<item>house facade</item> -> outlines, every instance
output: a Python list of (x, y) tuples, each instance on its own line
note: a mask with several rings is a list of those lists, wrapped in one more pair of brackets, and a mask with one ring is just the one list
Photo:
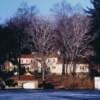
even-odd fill
[[(33, 72), (37, 69), (36, 64), (33, 58), (33, 55), (31, 54), (23, 54), (22, 56), (21, 54), (20, 61), (21, 67), (26, 68), (24, 69), (32, 72)], [(18, 57), (18, 61), (19, 63), (19, 59)]]
[[(44, 57), (44, 56), (43, 54), (35, 53), (34, 54), (26, 55), (21, 55), (20, 62), (21, 62), (21, 66), (24, 67), (26, 68), (24, 69), (27, 69), (32, 72), (36, 71), (40, 73), (41, 73), (42, 69), (42, 65), (43, 67), (42, 62), (42, 61)], [(63, 66), (63, 62), (61, 61), (59, 61), (59, 56), (55, 53), (51, 54), (49, 54), (45, 55), (45, 62), (46, 66), (50, 73), (55, 74), (62, 74)], [(73, 65), (69, 63), (70, 64), (65, 64), (65, 73), (69, 74), (73, 72), (73, 68), (75, 67), (75, 68), (74, 72), (77, 73), (89, 73), (89, 64), (87, 63), (81, 62), (79, 63), (80, 62), (76, 63), (76, 66), (74, 66)]]
[[(65, 64), (65, 72), (66, 74), (70, 74), (74, 72), (72, 71), (74, 70), (74, 71), (76, 74), (85, 73), (89, 73), (89, 64), (88, 63), (86, 64), (82, 63), (80, 64), (76, 64), (75, 69), (76, 70), (73, 69), (75, 67), (71, 64)], [(56, 74), (60, 74), (60, 76), (63, 72), (62, 73), (63, 68), (63, 64), (61, 63), (59, 63), (52, 66), (48, 66), (50, 67), (50, 72)]]

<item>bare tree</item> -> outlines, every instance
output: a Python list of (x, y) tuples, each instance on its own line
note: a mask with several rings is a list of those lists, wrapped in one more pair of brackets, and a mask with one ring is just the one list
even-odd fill
[(46, 63), (45, 62), (46, 58), (46, 54), (51, 52), (55, 50), (55, 36), (53, 28), (51, 24), (52, 23), (49, 23), (46, 21), (42, 19), (37, 19), (39, 20), (35, 20), (33, 23), (33, 29), (31, 30), (32, 32), (33, 40), (33, 44), (35, 48), (38, 53), (42, 53), (43, 54), (42, 59), (42, 63), (41, 61), (42, 67), (42, 79), (44, 82), (45, 78)]
[(63, 0), (61, 3), (55, 4), (53, 8), (51, 10), (53, 13), (55, 17), (55, 24), (57, 32), (57, 37), (56, 35), (57, 39), (58, 46), (60, 53), (61, 58), (62, 56), (63, 61), (63, 65), (62, 74), (65, 75), (65, 70), (66, 64), (67, 62), (66, 63), (67, 59), (67, 56), (68, 50), (66, 42), (67, 44), (67, 38), (66, 40), (67, 36), (67, 33), (70, 32), (71, 23), (70, 22), (71, 18), (70, 20), (70, 16), (72, 16), (73, 12), (71, 5), (66, 2), (64, 1), (66, 0)]
[(72, 22), (72, 27), (70, 32), (72, 33), (68, 34), (67, 33), (67, 37), (71, 37), (66, 39), (68, 40), (67, 42), (67, 46), (69, 50), (68, 54), (69, 54), (68, 56), (70, 60), (73, 65), (73, 73), (75, 73), (76, 66), (75, 61), (76, 60), (80, 57), (82, 57), (82, 52), (83, 52), (87, 49), (90, 44), (90, 42), (94, 39), (94, 35), (92, 38), (92, 36), (88, 34), (89, 26), (89, 18), (88, 20), (87, 16), (81, 15), (77, 15), (79, 14), (72, 16), (72, 20), (71, 24)]
[(14, 35), (16, 35), (16, 39), (19, 43), (18, 42), (19, 46), (19, 49), (18, 47), (19, 51), (17, 52), (20, 52), (24, 49), (22, 48), (26, 48), (28, 45), (29, 47), (30, 35), (28, 31), (28, 28), (30, 28), (32, 24), (33, 19), (37, 19), (36, 18), (38, 11), (36, 7), (35, 5), (34, 7), (34, 5), (30, 7), (26, 4), (28, 3), (22, 3), (22, 4), (17, 10), (16, 14), (12, 17), (11, 17), (9, 21), (8, 19), (7, 25), (12, 28), (17, 28), (15, 29), (20, 30), (20, 32), (16, 34)]
[(60, 32), (60, 37), (62, 37), (62, 40), (61, 41), (64, 47), (64, 50), (62, 50), (66, 53), (64, 53), (68, 60), (69, 60), (73, 67), (73, 73), (75, 72), (76, 64), (75, 65), (75, 60), (76, 60), (81, 56), (82, 58), (82, 52), (84, 52), (88, 47), (90, 43), (94, 38), (95, 37), (88, 34), (89, 26), (89, 19), (85, 16), (81, 15), (83, 16), (79, 15), (75, 15), (71, 17), (67, 22), (70, 22), (68, 23), (67, 24), (65, 20), (64, 22), (64, 26), (65, 26), (63, 30), (65, 31)]
[(82, 14), (77, 12), (76, 14), (71, 7), (72, 6), (68, 6), (68, 4), (65, 4), (67, 3), (63, 1), (60, 6), (56, 6), (56, 9), (54, 10), (56, 15), (55, 17), (56, 21), (56, 24), (58, 32), (58, 43), (61, 44), (59, 48), (60, 51), (63, 58), (64, 63), (63, 68), (63, 74), (65, 74), (65, 66), (64, 66), (69, 60), (73, 67), (73, 72), (74, 72), (76, 67), (75, 66), (74, 61), (81, 55), (83, 51), (87, 49), (89, 44), (94, 38), (94, 36), (92, 37), (88, 34), (89, 26), (89, 20), (86, 15), (82, 13)]

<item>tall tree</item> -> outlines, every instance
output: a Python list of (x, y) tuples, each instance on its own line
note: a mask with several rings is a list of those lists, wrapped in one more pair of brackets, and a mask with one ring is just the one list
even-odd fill
[(31, 26), (34, 18), (35, 20), (36, 16), (36, 12), (37, 14), (36, 9), (36, 7), (34, 6), (28, 7), (27, 4), (23, 4), (22, 6), (18, 8), (16, 15), (11, 18), (10, 19), (6, 24), (6, 25), (10, 30), (8, 39), (11, 37), (12, 37), (11, 41), (8, 41), (9, 45), (7, 46), (11, 47), (10, 42), (14, 43), (13, 44), (11, 49), (14, 55), (16, 55), (16, 58), (19, 58), (18, 62), (19, 66), (19, 74), (20, 72), (20, 67), (21, 69), (20, 64), (20, 59), (22, 51), (26, 49), (24, 48), (30, 49), (30, 53), (31, 52), (31, 48), (30, 44), (31, 45), (30, 43), (31, 39), (31, 35), (29, 31), (27, 31), (29, 27), (30, 28)]
[[(66, 2), (64, 1), (66, 0), (64, 0), (60, 3), (55, 4), (53, 8), (51, 10), (53, 13), (55, 17), (55, 23), (56, 29), (57, 30), (56, 33), (57, 31), (56, 35), (57, 33), (58, 46), (60, 53), (61, 58), (62, 56), (63, 61), (63, 65), (62, 74), (65, 75), (65, 66), (66, 68), (65, 64), (67, 63), (66, 60), (67, 62), (67, 57), (66, 53), (67, 55), (66, 51), (67, 53), (66, 40), (66, 36), (64, 34), (68, 31), (69, 33), (70, 22), (69, 17), (72, 13), (72, 9), (71, 5)], [(65, 33), (65, 28), (67, 30)]]
[(29, 45), (31, 39), (29, 38), (31, 38), (30, 31), (29, 33), (28, 28), (30, 28), (32, 24), (34, 18), (35, 19), (36, 18), (37, 10), (38, 9), (34, 6), (29, 7), (25, 2), (22, 6), (21, 4), (21, 7), (19, 7), (16, 13), (16, 15), (9, 19), (11, 20), (8, 20), (7, 25), (10, 29), (15, 30), (15, 32), (13, 32), (14, 40), (13, 42), (16, 42), (16, 46), (15, 44), (17, 52), (19, 55), (23, 50), (25, 48), (29, 48), (30, 46), (29, 47), (30, 43)]
[(95, 40), (92, 42), (92, 44), (96, 52), (96, 58), (97, 56), (96, 61), (98, 64), (100, 61), (100, 44), (99, 46), (100, 40), (100, 0), (91, 0), (91, 2), (93, 6), (94, 7), (88, 10), (90, 11), (88, 11), (91, 21), (91, 27), (90, 34), (91, 32), (93, 36), (94, 33), (96, 36)]
[(15, 38), (14, 34), (19, 32), (21, 31), (15, 28), (11, 28), (8, 26), (3, 26), (1, 27), (0, 36), (0, 54), (3, 59), (6, 59), (9, 58), (7, 59), (14, 58), (16, 55), (17, 50), (16, 52), (18, 45), (15, 43), (17, 43)]
[[(89, 29), (89, 20), (85, 14), (83, 13), (78, 12), (74, 12), (74, 10), (70, 5), (66, 4), (67, 3), (63, 1), (60, 6), (56, 6), (56, 9), (54, 9), (56, 16), (55, 16), (57, 28), (59, 34), (58, 35), (58, 43), (61, 44), (59, 48), (60, 51), (63, 58), (64, 63), (63, 68), (63, 74), (65, 74), (65, 67), (64, 65), (69, 62), (66, 62), (69, 60), (72, 65), (75, 65), (74, 62), (79, 57), (83, 51), (87, 49), (89, 44), (93, 39), (93, 37), (88, 34), (87, 33)], [(73, 67), (73, 73), (75, 70), (75, 66), (71, 66)]]
[(33, 29), (30, 31), (32, 31), (33, 39), (33, 43), (35, 47), (37, 52), (40, 53), (41, 53), (43, 54), (42, 59), (42, 63), (41, 61), (42, 67), (42, 78), (43, 82), (45, 79), (45, 75), (46, 65), (45, 60), (46, 62), (46, 54), (47, 54), (54, 51), (55, 49), (55, 36), (54, 31), (52, 25), (52, 24), (47, 21), (44, 21), (46, 20), (39, 18), (41, 19), (36, 20), (34, 24), (33, 22)]

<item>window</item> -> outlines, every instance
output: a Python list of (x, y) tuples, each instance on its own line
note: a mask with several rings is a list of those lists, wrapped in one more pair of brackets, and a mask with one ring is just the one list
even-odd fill
[(81, 71), (82, 70), (85, 70), (85, 66), (80, 66)]
[(54, 69), (57, 67), (53, 66), (51, 67)]

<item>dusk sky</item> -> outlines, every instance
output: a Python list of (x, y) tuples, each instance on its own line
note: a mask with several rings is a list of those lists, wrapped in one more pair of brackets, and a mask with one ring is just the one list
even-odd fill
[[(39, 10), (40, 10), (41, 14), (49, 14), (50, 12), (49, 13), (50, 8), (52, 8), (55, 3), (63, 1), (61, 0), (0, 0), (0, 22), (4, 21), (6, 18), (10, 18), (9, 17), (14, 15), (18, 7), (24, 2), (28, 3), (28, 5), (36, 5)], [(91, 5), (90, 0), (64, 0), (67, 1), (69, 3), (71, 3), (73, 5), (79, 4), (83, 7), (86, 8), (87, 7), (91, 7)]]

